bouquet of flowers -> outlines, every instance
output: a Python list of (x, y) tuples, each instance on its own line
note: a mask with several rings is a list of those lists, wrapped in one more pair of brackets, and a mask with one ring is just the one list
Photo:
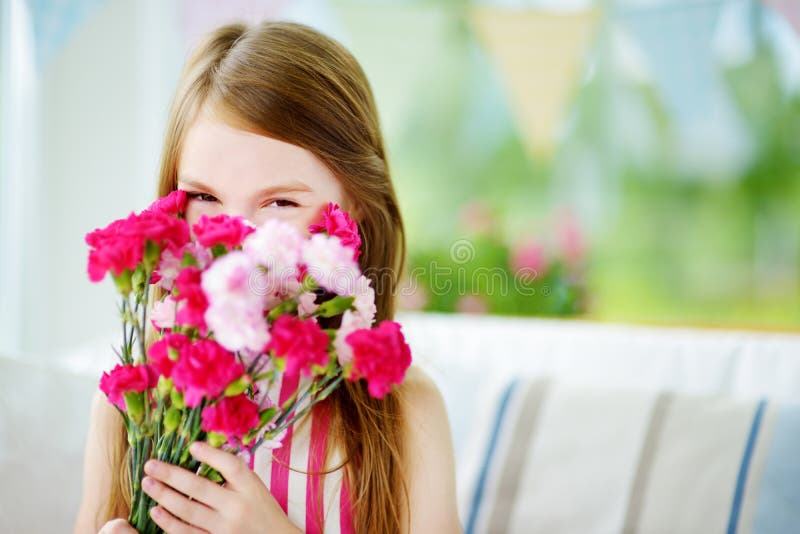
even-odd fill
[[(287, 429), (345, 381), (366, 380), (370, 395), (379, 399), (402, 381), (412, 358), (398, 324), (388, 320), (376, 325), (374, 290), (358, 264), (361, 242), (356, 223), (335, 204), (329, 204), (307, 238), (292, 225), (272, 218), (257, 228), (241, 217), (203, 216), (191, 229), (184, 217), (186, 193), (179, 190), (159, 199), (146, 209), (87, 234), (89, 278), (98, 283), (109, 273), (121, 295), (122, 343), (115, 351), (121, 362), (101, 377), (99, 387), (124, 418), (130, 446), (131, 502), (130, 524), (140, 532), (160, 532), (146, 511), (155, 503), (140, 488), (144, 464), (150, 457), (187, 468), (220, 483), (223, 476), (189, 455), (189, 445), (199, 440), (239, 455), (249, 462), (258, 446), (278, 447)], [(285, 403), (276, 405), (267, 393), (282, 378), (291, 376), (298, 387)], [(147, 346), (148, 328), (156, 340)]]

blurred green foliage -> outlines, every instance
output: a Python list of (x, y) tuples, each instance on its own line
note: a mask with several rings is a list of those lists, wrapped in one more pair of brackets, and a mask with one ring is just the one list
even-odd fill
[[(432, 263), (461, 267), (466, 273), (495, 268), (509, 272), (509, 253), (521, 241), (552, 242), (558, 230), (551, 214), (563, 209), (576, 213), (587, 248), (579, 270), (570, 273), (556, 250), (547, 260), (553, 268), (535, 282), (561, 288), (558, 298), (487, 295), (481, 284), (464, 290), (483, 296), (470, 306), (495, 313), (558, 315), (581, 313), (595, 319), (798, 328), (800, 319), (800, 96), (784, 90), (776, 53), (757, 23), (752, 24), (756, 49), (750, 58), (734, 67), (719, 66), (724, 88), (746, 127), (751, 152), (736, 172), (712, 176), (681, 164), (674, 123), (653, 86), (623, 77), (611, 57), (611, 24), (605, 19), (594, 42), (592, 74), (581, 79), (566, 117), (565, 132), (555, 153), (546, 158), (527, 155), (499, 74), (468, 22), (469, 2), (413, 3), (426, 21), (428, 52), (406, 48), (401, 60), (416, 65), (424, 81), (414, 82), (413, 103), (387, 137), (390, 162), (406, 222), (410, 253), (407, 275)], [(370, 49), (352, 45), (373, 83), (396, 67), (385, 59), (392, 46), (373, 39)], [(487, 205), (497, 217), (491, 236), (474, 236), (458, 213), (474, 201)], [(642, 130), (642, 142), (628, 147), (616, 137), (619, 104), (636, 107)], [(409, 305), (444, 311), (458, 310), (458, 293), (437, 292)], [(451, 248), (464, 238), (475, 246), (474, 261), (454, 266)], [(408, 40), (402, 27), (393, 34), (381, 28), (385, 43)], [(417, 279), (424, 286), (433, 283), (427, 274)]]

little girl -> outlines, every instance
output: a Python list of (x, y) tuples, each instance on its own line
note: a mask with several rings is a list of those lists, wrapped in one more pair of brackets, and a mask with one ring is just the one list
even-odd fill
[[(365, 74), (353, 56), (338, 42), (306, 26), (287, 22), (264, 22), (255, 26), (232, 24), (214, 30), (192, 53), (183, 71), (168, 120), (160, 173), (159, 197), (179, 188), (188, 191), (187, 220), (191, 226), (204, 214), (241, 215), (257, 225), (270, 217), (282, 218), (306, 232), (329, 202), (338, 203), (356, 219), (363, 241), (359, 267), (370, 278), (376, 295), (376, 322), (392, 318), (398, 279), (405, 257), (403, 225), (391, 179), (374, 99)], [(448, 533), (461, 531), (456, 512), (454, 463), (448, 418), (440, 392), (426, 374), (411, 366), (403, 384), (379, 401), (368, 394), (364, 381), (346, 382), (289, 433), (280, 449), (257, 451), (252, 470), (234, 454), (206, 447), (193, 451), (194, 456), (218, 469), (227, 479), (223, 487), (183, 469), (151, 460), (145, 467), (144, 490), (159, 504), (150, 511), (157, 524), (171, 534), (197, 533), (226, 534), (311, 532), (406, 533)], [(123, 419), (99, 391), (94, 400), (85, 454), (83, 498), (75, 526), (76, 534), (134, 532), (126, 520), (129, 512), (127, 442)]]

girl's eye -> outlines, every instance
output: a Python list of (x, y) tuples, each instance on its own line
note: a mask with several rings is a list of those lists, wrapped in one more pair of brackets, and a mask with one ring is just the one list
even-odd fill
[(277, 199), (266, 205), (268, 206), (266, 207), (273, 206), (280, 208), (293, 207), (298, 207), (298, 204), (296, 202), (286, 199)]
[(187, 193), (187, 197), (190, 199), (197, 199), (204, 202), (213, 202), (217, 200), (213, 195), (205, 193), (198, 193)]

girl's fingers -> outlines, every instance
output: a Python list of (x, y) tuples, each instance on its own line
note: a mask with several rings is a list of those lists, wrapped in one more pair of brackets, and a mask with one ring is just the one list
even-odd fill
[(227, 505), (227, 491), (216, 483), (206, 478), (200, 476), (186, 469), (164, 462), (150, 459), (146, 462), (144, 469), (146, 474), (177, 490), (181, 493), (216, 510), (222, 510)]
[[(191, 500), (189, 498), (168, 486), (151, 477), (147, 476), (142, 479), (142, 488), (147, 494), (160, 504), (166, 521), (177, 518), (198, 528), (211, 529), (219, 517), (217, 513), (212, 509), (200, 502)], [(178, 532), (171, 529), (164, 529), (170, 532)], [(196, 532), (190, 530), (184, 532)]]
[(162, 507), (159, 506), (151, 508), (150, 515), (154, 522), (166, 532), (170, 534), (208, 534), (209, 531), (200, 528), (183, 522)]
[(235, 455), (226, 451), (215, 448), (203, 442), (197, 441), (190, 446), (190, 452), (194, 458), (201, 462), (205, 463), (216, 470), (223, 475), (227, 482), (226, 487), (230, 488), (237, 491), (242, 490), (246, 490), (252, 482), (252, 477), (256, 475), (251, 471), (243, 460)]

